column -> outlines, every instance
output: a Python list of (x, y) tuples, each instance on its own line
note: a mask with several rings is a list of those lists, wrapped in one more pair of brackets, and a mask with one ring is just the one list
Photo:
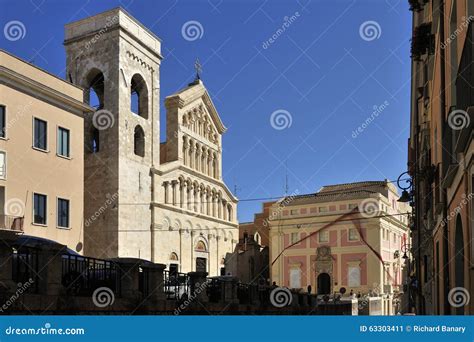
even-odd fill
[(167, 204), (169, 203), (169, 195), (168, 191), (169, 183), (170, 182), (167, 181), (163, 182), (164, 192), (164, 203)]
[(191, 140), (190, 144), (189, 153), (189, 167), (194, 168), (194, 158), (195, 146), (193, 142)]
[(180, 207), (183, 208), (185, 192), (186, 191), (185, 186), (186, 188), (186, 183), (183, 181), (181, 181), (179, 185), (180, 191)]
[(196, 170), (201, 171), (201, 147), (197, 147), (199, 148), (196, 148), (196, 164), (195, 166)]
[(215, 217), (216, 217), (216, 196), (214, 192), (212, 195), (212, 216)]
[(176, 206), (177, 198), (177, 185), (178, 181), (174, 180), (171, 182), (172, 188), (172, 202), (173, 206)]
[(186, 137), (183, 137), (183, 161), (184, 165), (187, 165), (188, 163), (188, 141)]
[(212, 177), (212, 169), (213, 171), (212, 162), (212, 155), (210, 152), (208, 155), (208, 161), (207, 159), (208, 165), (208, 170), (207, 174)]
[(186, 208), (189, 210), (192, 210), (192, 205), (193, 199), (192, 201), (193, 191), (193, 185), (191, 184), (187, 184), (187, 204)]
[(200, 195), (201, 199), (201, 204), (200, 202), (201, 207), (200, 211), (202, 214), (206, 214), (206, 209), (205, 211), (206, 205), (206, 191), (205, 189), (201, 189)]
[(199, 197), (199, 193), (200, 189), (198, 185), (197, 187), (195, 184), (194, 189), (194, 196), (193, 211), (197, 213), (198, 213), (200, 208)]
[(226, 209), (227, 205), (227, 201), (225, 200), (223, 200), (222, 203), (223, 219), (224, 220), (228, 219), (227, 218)]
[(222, 217), (222, 200), (220, 196), (217, 199), (218, 214), (218, 218), (221, 219)]

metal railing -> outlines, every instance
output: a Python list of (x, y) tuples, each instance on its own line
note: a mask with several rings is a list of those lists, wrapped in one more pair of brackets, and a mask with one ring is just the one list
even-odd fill
[(150, 283), (149, 274), (149, 270), (147, 267), (139, 266), (139, 290), (141, 293), (143, 297), (147, 297), (149, 294), (149, 281)]
[(189, 282), (188, 275), (184, 273), (164, 271), (164, 289), (167, 299), (175, 299), (177, 300), (182, 298), (185, 293), (189, 297)]
[(23, 232), (23, 228), (24, 218), (22, 217), (13, 216), (0, 214), (0, 230), (10, 230), (14, 231)]
[(17, 249), (15, 248), (12, 249), (12, 280), (18, 284), (18, 286), (22, 286), (19, 284), (23, 284), (29, 283), (29, 285), (25, 292), (33, 293), (37, 293), (39, 288), (38, 275), (39, 270), (38, 267), (38, 253), (37, 249), (29, 247), (22, 247)]
[(121, 288), (121, 281), (120, 270), (116, 263), (111, 261), (80, 256), (65, 254), (62, 257), (62, 284), (66, 289), (67, 293), (80, 296), (88, 296), (92, 294), (94, 290), (100, 287), (106, 287), (112, 290), (116, 296), (120, 296)]

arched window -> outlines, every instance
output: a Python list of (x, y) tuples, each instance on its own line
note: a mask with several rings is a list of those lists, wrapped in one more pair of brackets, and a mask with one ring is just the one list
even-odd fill
[(173, 252), (170, 254), (169, 260), (172, 261), (177, 261), (179, 260), (177, 254)]
[[(92, 69), (86, 78), (86, 84), (84, 84), (85, 91), (84, 94), (84, 101), (97, 110), (100, 110), (104, 108), (104, 75), (100, 70), (96, 69)], [(94, 153), (99, 152), (100, 147), (99, 138), (99, 130), (94, 125), (92, 120), (93, 116), (91, 116), (91, 121), (86, 123), (86, 125), (89, 125), (89, 129), (85, 130), (86, 134), (85, 140), (86, 142), (85, 146), (88, 148), (88, 152)]]
[(96, 128), (94, 127), (92, 130), (91, 149), (92, 153), (96, 153), (99, 152), (100, 148), (100, 131)]
[(139, 74), (135, 74), (132, 78), (131, 83), (130, 97), (131, 96), (130, 106), (132, 113), (136, 114), (148, 120), (148, 90), (145, 81)]
[(203, 241), (198, 241), (195, 247), (195, 251), (204, 252), (208, 251), (207, 250), (205, 245)]
[(144, 158), (145, 155), (145, 138), (143, 129), (139, 126), (136, 126), (134, 132), (134, 154)]
[(86, 90), (84, 94), (85, 96), (85, 102), (91, 106), (98, 110), (104, 108), (104, 76), (102, 72), (96, 69), (91, 70), (86, 78), (87, 83), (85, 86)]

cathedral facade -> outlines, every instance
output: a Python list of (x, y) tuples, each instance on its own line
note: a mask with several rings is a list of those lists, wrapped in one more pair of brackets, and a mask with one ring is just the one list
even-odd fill
[(84, 254), (97, 257), (135, 257), (166, 264), (171, 270), (182, 272), (204, 271), (214, 276), (225, 272), (223, 262), (225, 254), (232, 251), (238, 238), (237, 201), (222, 180), (222, 135), (226, 130), (206, 89), (199, 77), (185, 88), (165, 98), (166, 116), (166, 142), (160, 140), (160, 87), (161, 41), (148, 29), (122, 9), (118, 8), (66, 25), (65, 43), (67, 59), (66, 76), (70, 82), (85, 88), (85, 101), (98, 110), (85, 116), (84, 131), (85, 150), (84, 157)]

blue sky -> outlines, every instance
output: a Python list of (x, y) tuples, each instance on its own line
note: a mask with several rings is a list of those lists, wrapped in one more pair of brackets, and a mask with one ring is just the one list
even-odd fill
[[(406, 0), (362, 0), (234, 1), (180, 0), (141, 1), (135, 0), (113, 1), (96, 1), (0, 0), (1, 7), (0, 20), (1, 28), (13, 20), (19, 21), (25, 26), (24, 37), (15, 41), (6, 40), (5, 34), (0, 35), (0, 47), (64, 78), (65, 58), (63, 43), (65, 24), (121, 5), (162, 39), (161, 99), (186, 85), (194, 76), (193, 62), (198, 57), (203, 65), (202, 78), (228, 130), (223, 139), (223, 174), (226, 182), (242, 201), (239, 205), (239, 221), (249, 221), (261, 208), (261, 201), (244, 201), (248, 199), (282, 196), (285, 191), (285, 175), (288, 174), (288, 193), (315, 193), (322, 185), (368, 180), (396, 179), (406, 168), (406, 146), (409, 132), (410, 56), (411, 14)], [(185, 24), (197, 27), (198, 37), (182, 34)], [(161, 123), (165, 122), (162, 110)], [(162, 141), (165, 133), (162, 125)]]

